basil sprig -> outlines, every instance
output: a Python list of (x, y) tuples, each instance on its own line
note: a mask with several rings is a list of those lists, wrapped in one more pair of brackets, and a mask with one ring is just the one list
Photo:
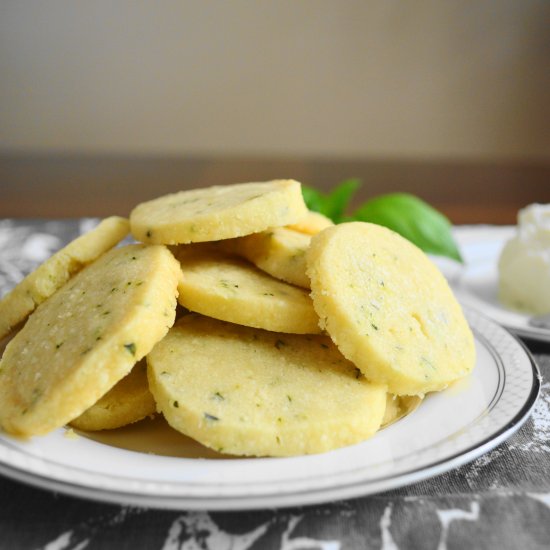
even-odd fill
[(461, 255), (452, 235), (450, 222), (445, 216), (421, 199), (413, 195), (405, 193), (393, 193), (379, 196), (369, 200), (363, 204), (351, 215), (347, 216), (345, 212), (354, 194), (360, 186), (360, 181), (356, 179), (348, 179), (339, 184), (328, 195), (310, 187), (302, 186), (304, 199), (309, 209), (319, 212), (330, 218), (336, 223), (347, 221), (364, 221), (388, 227), (413, 243), (427, 253), (448, 257), (463, 263)]
[(345, 212), (353, 196), (361, 185), (360, 180), (353, 178), (344, 181), (337, 185), (330, 193), (326, 194), (310, 187), (302, 186), (302, 191), (306, 204), (309, 209), (323, 214), (329, 218), (335, 223), (340, 223), (345, 221)]

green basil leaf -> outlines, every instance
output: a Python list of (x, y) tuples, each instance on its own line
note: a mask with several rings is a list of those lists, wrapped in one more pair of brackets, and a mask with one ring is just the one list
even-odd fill
[(310, 187), (302, 185), (302, 193), (306, 204), (309, 209), (320, 213), (328, 217), (337, 224), (343, 221), (345, 212), (353, 195), (360, 185), (360, 180), (356, 179), (349, 179), (342, 182), (337, 186), (328, 194), (326, 194)]
[(446, 217), (418, 197), (404, 193), (394, 193), (380, 196), (366, 202), (353, 214), (352, 219), (373, 223), (387, 227), (409, 240), (425, 252), (448, 257), (463, 263), (462, 258), (452, 235), (450, 222)]
[(323, 214), (330, 218), (336, 223), (342, 222), (347, 208), (353, 196), (362, 183), (357, 178), (352, 178), (342, 182), (334, 188), (327, 198), (328, 199), (325, 205)]
[(324, 208), (324, 203), (326, 199), (322, 193), (308, 186), (302, 185), (301, 188), (304, 201), (309, 210), (320, 212)]

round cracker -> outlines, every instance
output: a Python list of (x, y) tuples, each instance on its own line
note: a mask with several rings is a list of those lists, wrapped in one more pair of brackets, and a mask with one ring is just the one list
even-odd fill
[(150, 387), (159, 408), (173, 428), (220, 452), (237, 455), (284, 456), (317, 453), (362, 441), (375, 433), (381, 423), (386, 403), (386, 386), (367, 382), (352, 364), (346, 361), (327, 337), (279, 334), (221, 322), (192, 314), (181, 319), (147, 357)]
[(291, 229), (281, 227), (243, 237), (219, 244), (227, 250), (242, 256), (249, 260), (262, 270), (276, 278), (289, 283), (308, 289), (310, 288), (310, 282), (306, 272), (306, 253), (311, 240), (311, 236)]
[(44, 434), (65, 424), (83, 413), (130, 371), (133, 365), (147, 353), (165, 334), (174, 321), (175, 314), (177, 285), (181, 276), (179, 264), (164, 246), (131, 245), (111, 250), (87, 267), (39, 307), (21, 330), (8, 345), (0, 362), (0, 423), (7, 432), (27, 436)]
[(410, 242), (386, 228), (369, 223), (353, 222), (326, 229), (313, 237), (307, 257), (314, 306), (321, 319), (321, 326), (326, 329), (344, 356), (353, 362), (371, 380), (387, 384), (390, 392), (400, 395), (422, 395), (429, 391), (440, 390), (471, 371), (475, 362), (474, 339), (460, 307), (442, 274), (426, 255)]
[(129, 233), (129, 224), (127, 219), (114, 216), (105, 219), (96, 227), (87, 233), (77, 238), (54, 254), (26, 277), (0, 300), (0, 338), (6, 335), (33, 312), (35, 308), (65, 284), (72, 276), (122, 240)]
[(77, 429), (87, 431), (94, 431), (114, 429), (134, 423), (156, 413), (156, 405), (153, 397), (149, 389), (147, 378), (147, 366), (145, 358), (137, 363), (127, 375), (93, 405), (78, 417), (70, 422), (71, 426)]
[(264, 230), (270, 227), (280, 226), (295, 222), (308, 213), (301, 192), (301, 185), (293, 180), (275, 180), (270, 182), (237, 184), (190, 190), (164, 196), (137, 206), (130, 214), (131, 231), (136, 239), (146, 243), (171, 244), (212, 241), (237, 237)]
[(333, 221), (329, 218), (318, 212), (313, 211), (309, 211), (306, 216), (294, 224), (287, 225), (287, 228), (309, 235), (314, 235), (326, 228), (334, 225)]
[(320, 334), (319, 320), (308, 292), (302, 289), (275, 279), (241, 259), (213, 253), (195, 253), (192, 248), (197, 245), (182, 245), (176, 255), (181, 263), (183, 276), (178, 288), (179, 293), (178, 302), (188, 309), (213, 318), (251, 327), (274, 331), (301, 334)]

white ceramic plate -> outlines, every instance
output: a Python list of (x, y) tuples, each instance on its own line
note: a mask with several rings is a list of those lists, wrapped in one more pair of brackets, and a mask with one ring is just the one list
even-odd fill
[(135, 425), (133, 435), (121, 440), (113, 439), (100, 442), (84, 437), (72, 438), (64, 429), (27, 442), (0, 435), (0, 472), (17, 480), (74, 495), (106, 501), (162, 508), (228, 510), (304, 505), (360, 496), (395, 488), (437, 475), (467, 462), (490, 450), (518, 429), (528, 415), (538, 395), (540, 383), (536, 366), (522, 344), (498, 325), (474, 312), (468, 312), (468, 319), (475, 333), (478, 358), (476, 367), (472, 375), (444, 392), (428, 396), (416, 411), (363, 443), (323, 454), (281, 459), (221, 459), (199, 451), (182, 435), (179, 443), (170, 437), (158, 442), (162, 453), (188, 456), (162, 456), (133, 451), (106, 444), (106, 441), (131, 448), (136, 440), (143, 441), (152, 429)]
[(498, 290), (498, 269), (497, 264), (500, 252), (505, 243), (514, 233), (514, 228), (508, 227), (489, 227), (481, 226), (477, 227), (458, 228), (455, 234), (466, 261), (463, 270), (449, 277), (452, 286), (462, 303), (478, 310), (520, 336), (535, 339), (541, 341), (550, 342), (550, 330), (531, 326), (529, 322), (529, 315), (508, 308), (499, 302), (497, 294)]

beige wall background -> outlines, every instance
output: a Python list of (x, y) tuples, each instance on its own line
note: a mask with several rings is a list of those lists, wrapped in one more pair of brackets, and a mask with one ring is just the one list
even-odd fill
[(9, 152), (49, 152), (163, 155), (246, 154), (339, 156), (542, 160), (550, 160), (550, 40), (550, 2), (541, 0), (459, 1), (244, 1), (216, 2), (194, 1), (7, 1), (0, 3), (0, 149)]

